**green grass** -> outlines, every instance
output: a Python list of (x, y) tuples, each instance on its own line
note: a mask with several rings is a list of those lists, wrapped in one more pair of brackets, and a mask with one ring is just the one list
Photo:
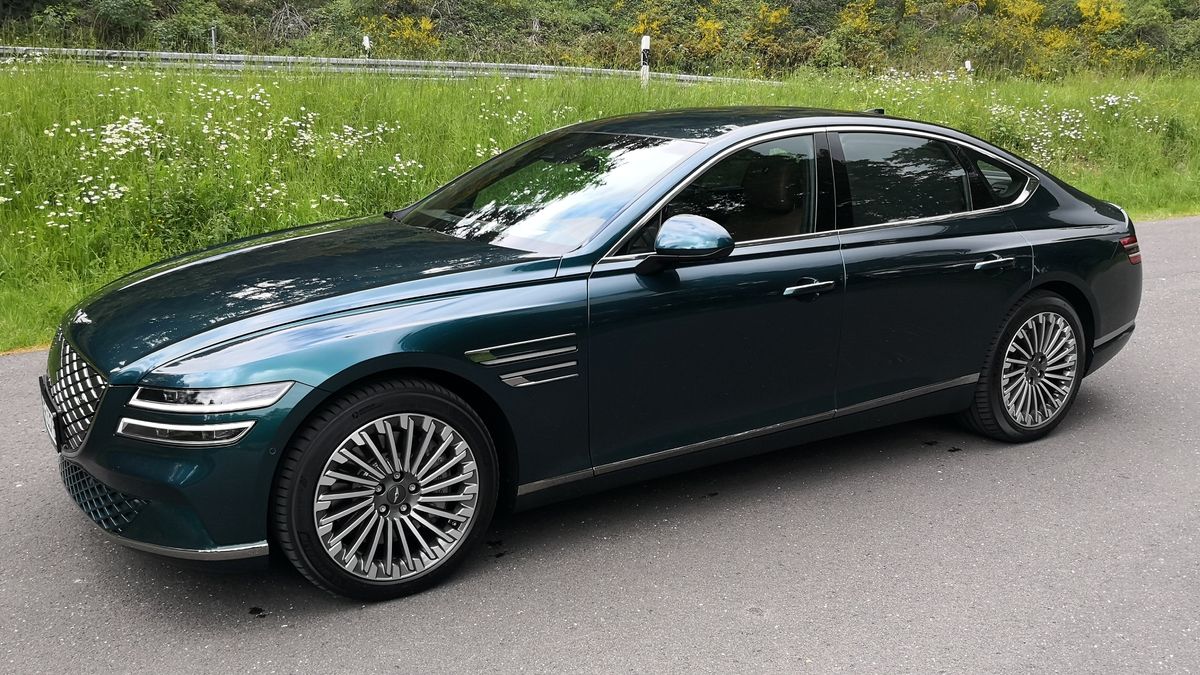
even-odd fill
[[(1126, 206), (1137, 220), (1200, 212), (1200, 107), (1200, 78), (1125, 79), (1083, 76), (1057, 83), (967, 81), (953, 78), (859, 78), (837, 74), (803, 74), (784, 84), (684, 85), (657, 83), (646, 89), (629, 80), (407, 80), (375, 75), (264, 72), (218, 73), (93, 68), (66, 63), (0, 63), (0, 351), (47, 342), (63, 312), (81, 296), (126, 272), (166, 256), (248, 234), (347, 215), (378, 212), (410, 202), (493, 153), (546, 130), (576, 121), (631, 111), (705, 105), (778, 104), (860, 109), (882, 105), (891, 113), (952, 125), (1025, 155), (1085, 191)], [(1125, 96), (1114, 105), (1101, 105), (1094, 96)]]

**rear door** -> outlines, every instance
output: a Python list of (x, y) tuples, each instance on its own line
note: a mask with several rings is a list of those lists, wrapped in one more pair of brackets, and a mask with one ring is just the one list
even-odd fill
[(837, 184), (837, 222), (846, 272), (845, 312), (838, 363), (838, 412), (866, 409), (886, 397), (917, 395), (977, 380), (986, 351), (1008, 308), (1032, 277), (1032, 250), (1014, 225), (1012, 206), (1025, 199), (1028, 177), (1016, 170), (1006, 180), (1001, 174), (1010, 169), (1000, 161), (942, 138), (891, 131), (851, 131), (830, 134)]

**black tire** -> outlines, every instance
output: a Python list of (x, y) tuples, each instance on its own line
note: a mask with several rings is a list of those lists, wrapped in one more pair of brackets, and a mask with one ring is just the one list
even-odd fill
[[(1081, 384), (1086, 366), (1087, 339), (1077, 312), (1066, 299), (1050, 291), (1034, 291), (1017, 303), (1010, 311), (988, 351), (972, 404), (961, 416), (966, 425), (976, 432), (994, 439), (1009, 442), (1027, 442), (1043, 437), (1052, 431), (1065, 417), (1073, 404)], [(1004, 356), (1013, 337), (1029, 319), (1044, 312), (1049, 312), (1062, 317), (1070, 327), (1075, 341), (1075, 374), (1067, 395), (1053, 417), (1039, 424), (1029, 425), (1019, 423), (1010, 412), (1003, 399), (1001, 376), (1004, 365)]]
[[(427, 381), (408, 378), (368, 383), (337, 395), (298, 430), (282, 458), (274, 489), (271, 519), (275, 537), (283, 554), (310, 581), (331, 593), (369, 601), (380, 601), (420, 592), (441, 582), (452, 573), (484, 536), (494, 513), (498, 494), (498, 459), (491, 436), (479, 415), (461, 398), (445, 388)], [(403, 413), (432, 416), (453, 427), (468, 444), (474, 457), (478, 488), (474, 512), (461, 539), (440, 562), (411, 578), (379, 581), (358, 577), (336, 563), (321, 541), (313, 509), (318, 482), (331, 456), (345, 439), (372, 420)]]

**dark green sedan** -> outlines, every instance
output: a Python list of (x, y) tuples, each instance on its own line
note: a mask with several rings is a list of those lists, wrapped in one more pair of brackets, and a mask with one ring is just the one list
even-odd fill
[(1141, 295), (1140, 255), (1133, 225), (1120, 207), (1091, 198), (1012, 154), (956, 130), (879, 115), (790, 108), (735, 108), (653, 112), (578, 124), (532, 139), (470, 171), (416, 204), (385, 215), (324, 223), (251, 238), (151, 266), (107, 286), (70, 311), (54, 341), (42, 386), (45, 420), (68, 492), (102, 531), (133, 548), (190, 559), (226, 560), (280, 553), (323, 589), (358, 598), (383, 599), (418, 591), (444, 579), (482, 537), (496, 509), (522, 508), (634, 480), (919, 417), (955, 413), (981, 434), (1005, 441), (1028, 441), (1050, 433), (1068, 411), (1084, 379), (1130, 340)]

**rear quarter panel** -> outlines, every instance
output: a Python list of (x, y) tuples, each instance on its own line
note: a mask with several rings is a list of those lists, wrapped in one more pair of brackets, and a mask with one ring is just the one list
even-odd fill
[(1142, 266), (1131, 264), (1120, 240), (1134, 233), (1132, 225), (1120, 210), (1107, 204), (1098, 206), (1083, 202), (1064, 192), (1057, 196), (1052, 193), (1041, 195), (1040, 204), (1045, 208), (1046, 217), (1017, 223), (1034, 248), (1034, 288), (1063, 282), (1073, 287), (1087, 300), (1089, 316), (1081, 317), (1093, 345), (1104, 343), (1130, 327), (1135, 320), (1140, 303), (1142, 287)]

